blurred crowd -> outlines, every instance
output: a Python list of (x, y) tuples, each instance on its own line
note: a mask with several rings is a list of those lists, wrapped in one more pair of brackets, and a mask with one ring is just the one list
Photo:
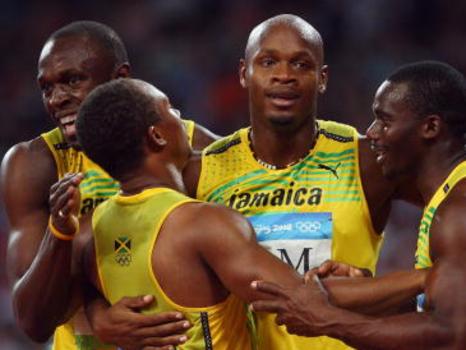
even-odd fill
[[(133, 1), (115, 0), (110, 2), (89, 0), (15, 1), (3, 0), (0, 15), (0, 75), (4, 81), (0, 86), (0, 157), (10, 147), (19, 141), (31, 139), (52, 126), (43, 108), (35, 79), (38, 55), (49, 34), (60, 27), (74, 20), (87, 19), (103, 22), (116, 30), (127, 45), (134, 76), (152, 82), (171, 97), (173, 105), (180, 109), (185, 118), (193, 119), (217, 133), (224, 135), (248, 124), (247, 95), (239, 86), (237, 69), (250, 29), (263, 20), (278, 13), (291, 13), (301, 16), (315, 26), (323, 36), (325, 48), (325, 61), (330, 67), (329, 87), (319, 103), (319, 118), (346, 122), (355, 126), (363, 133), (371, 120), (371, 103), (376, 87), (397, 65), (423, 59), (438, 59), (449, 63), (466, 73), (466, 8), (462, 1), (410, 0), (304, 0), (300, 1), (246, 0), (171, 0)], [(386, 241), (379, 266), (379, 273), (412, 266), (419, 212), (410, 206), (400, 204), (395, 206), (386, 235)], [(14, 326), (5, 271), (6, 231), (6, 220), (3, 212), (0, 217), (0, 349), (43, 349), (26, 341)]]

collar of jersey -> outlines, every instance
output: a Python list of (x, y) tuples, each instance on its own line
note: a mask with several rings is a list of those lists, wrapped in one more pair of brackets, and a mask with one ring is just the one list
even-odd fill
[(152, 188), (148, 188), (136, 194), (132, 195), (122, 195), (121, 192), (116, 195), (115, 200), (120, 203), (125, 204), (129, 204), (143, 201), (144, 200), (155, 195), (168, 192), (173, 191), (172, 189), (165, 187), (156, 187)]

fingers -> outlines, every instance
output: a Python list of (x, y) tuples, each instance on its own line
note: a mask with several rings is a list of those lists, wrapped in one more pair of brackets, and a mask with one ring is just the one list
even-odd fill
[[(169, 338), (172, 336), (179, 338), (185, 336), (184, 334), (188, 329), (192, 327), (189, 321), (185, 320), (179, 320), (181, 321), (167, 323), (165, 324), (161, 324), (153, 326), (141, 328), (138, 335), (147, 339), (157, 337), (157, 338), (164, 337)], [(165, 342), (160, 345), (173, 344), (170, 342)]]
[(364, 277), (364, 274), (362, 270), (358, 268), (351, 266), (350, 265), (349, 272), (349, 277)]
[(306, 284), (313, 280), (314, 276), (320, 276), (319, 272), (318, 274), (318, 269), (312, 269), (305, 273), (304, 278), (304, 283)]
[(62, 232), (70, 234), (74, 233), (77, 228), (77, 220), (71, 216), (78, 211), (80, 203), (79, 196), (79, 189), (78, 187), (84, 176), (80, 173), (76, 174), (67, 174), (59, 181), (50, 188), (49, 203), (52, 220), (53, 225)]
[(174, 335), (163, 337), (153, 337), (155, 336), (145, 338), (142, 342), (143, 348), (144, 349), (159, 349), (160, 347), (169, 349), (171, 347), (169, 346), (174, 346), (179, 345), (185, 343), (188, 339), (187, 335), (182, 334), (184, 335)]
[(66, 204), (69, 199), (72, 199), (75, 194), (75, 190), (77, 190), (79, 185), (83, 178), (83, 174), (79, 173), (77, 174), (67, 174), (59, 181), (52, 186), (50, 190), (49, 201), (50, 207), (53, 214), (57, 214), (58, 210), (67, 210), (67, 214), (70, 210), (62, 207)]
[(335, 262), (331, 260), (326, 260), (316, 269), (316, 273), (322, 278), (331, 275), (332, 272), (334, 267)]
[(154, 296), (150, 295), (142, 295), (144, 296), (130, 297), (124, 297), (120, 300), (117, 303), (125, 306), (136, 311), (138, 311), (143, 308), (150, 306), (154, 301), (155, 300)]
[(249, 306), (250, 310), (254, 312), (260, 312), (277, 313), (281, 312), (283, 310), (282, 301), (278, 300), (259, 300), (252, 302)]
[(286, 297), (283, 287), (271, 282), (261, 281), (255, 281), (251, 282), (251, 288), (257, 291), (274, 296), (285, 297)]

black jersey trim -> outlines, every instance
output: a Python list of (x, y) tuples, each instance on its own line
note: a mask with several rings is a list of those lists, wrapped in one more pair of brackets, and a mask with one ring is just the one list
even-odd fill
[(205, 155), (208, 156), (214, 154), (219, 154), (223, 153), (229, 149), (231, 147), (241, 143), (241, 138), (239, 137), (236, 138), (228, 142), (217, 148), (207, 151)]
[(64, 142), (60, 143), (53, 144), (54, 149), (57, 150), (65, 150), (71, 148), (71, 147), (68, 143)]
[(212, 338), (209, 325), (208, 314), (207, 312), (200, 312), (200, 316), (203, 333), (205, 348), (205, 350), (213, 350)]
[(349, 136), (349, 137), (344, 136), (329, 132), (328, 131), (324, 129), (320, 129), (319, 132), (321, 134), (327, 138), (343, 143), (353, 142), (354, 141), (354, 137), (353, 136)]

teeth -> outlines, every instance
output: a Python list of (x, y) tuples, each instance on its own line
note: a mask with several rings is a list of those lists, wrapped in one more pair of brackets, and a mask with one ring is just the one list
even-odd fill
[(60, 119), (60, 121), (62, 124), (66, 124), (74, 122), (76, 120), (76, 116), (75, 114), (71, 114), (71, 115), (66, 116)]

